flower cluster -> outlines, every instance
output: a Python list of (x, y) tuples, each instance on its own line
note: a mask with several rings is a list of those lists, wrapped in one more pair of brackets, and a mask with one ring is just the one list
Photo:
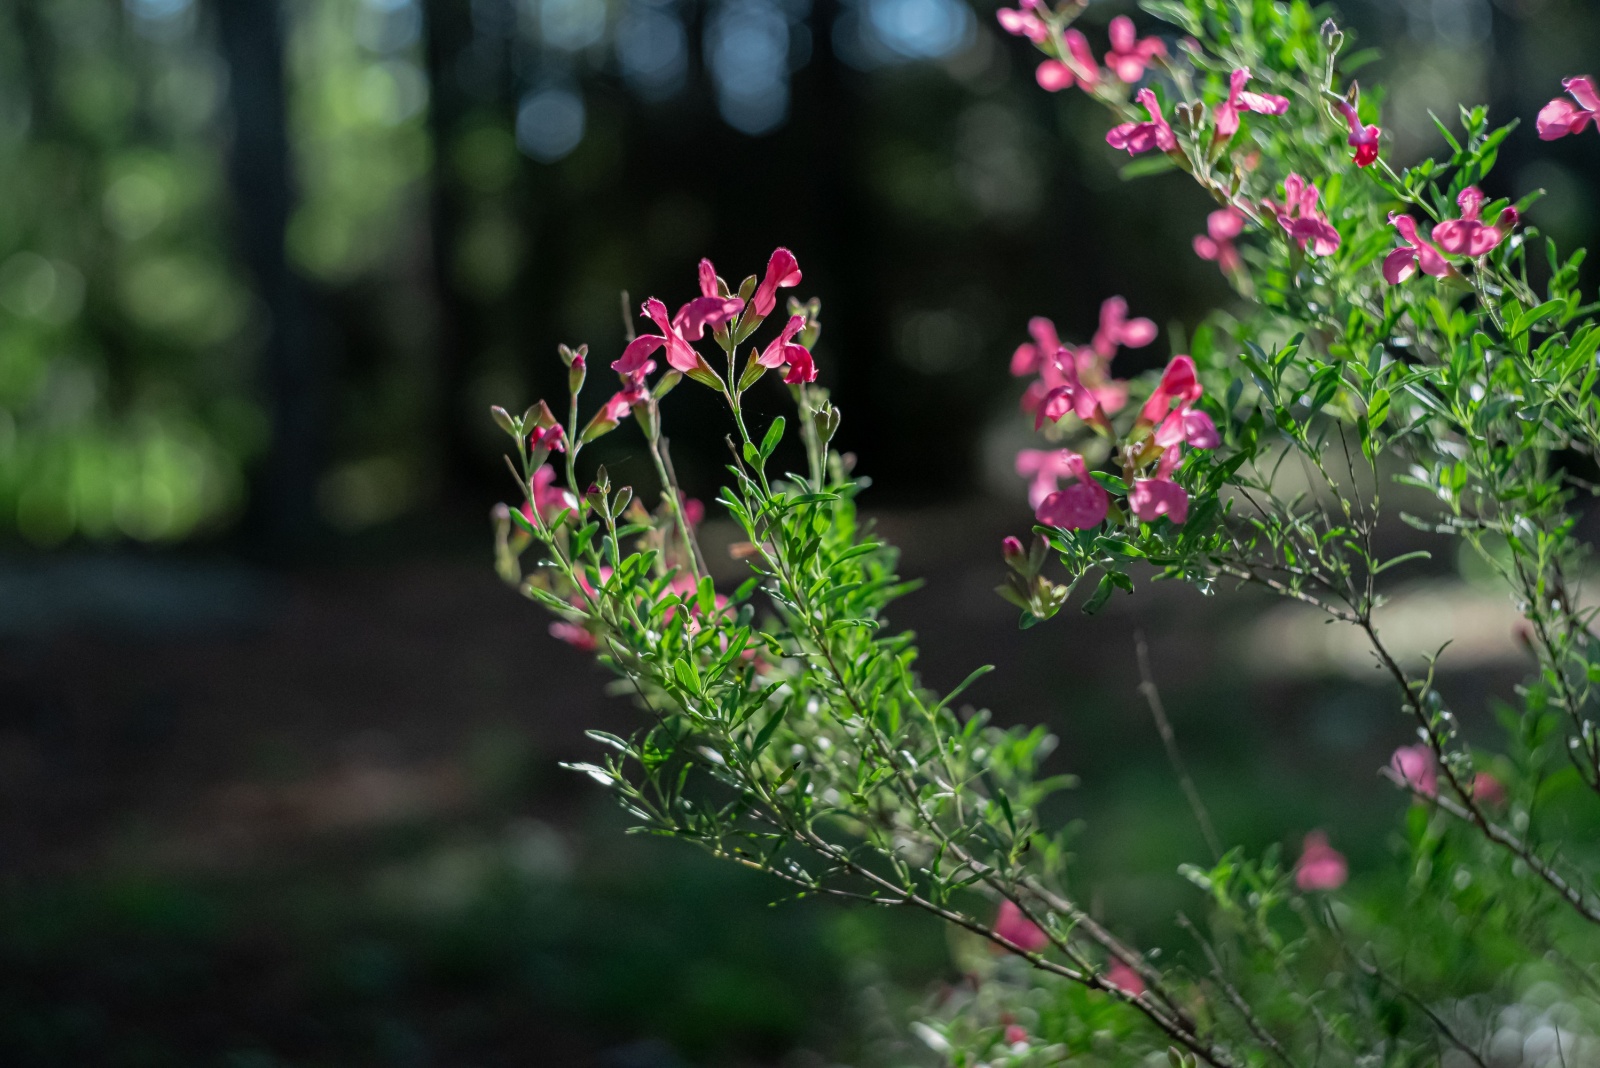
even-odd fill
[(1390, 214), (1389, 219), (1403, 241), (1383, 261), (1383, 276), (1391, 285), (1403, 282), (1420, 272), (1439, 278), (1455, 273), (1444, 253), (1476, 258), (1487, 254), (1503, 242), (1520, 221), (1515, 207), (1505, 207), (1491, 225), (1481, 219), (1484, 195), (1476, 186), (1468, 186), (1458, 196), (1461, 218), (1441, 222), (1431, 230), (1432, 242), (1421, 237), (1414, 219), (1408, 214)]
[(1538, 114), (1536, 124), (1539, 137), (1545, 140), (1553, 140), (1580, 133), (1593, 121), (1600, 132), (1600, 96), (1593, 79), (1587, 76), (1577, 76), (1563, 80), (1563, 87), (1573, 99), (1571, 101), (1561, 98), (1552, 99)]
[[(1220, 443), (1212, 418), (1196, 406), (1203, 393), (1192, 361), (1186, 354), (1173, 357), (1136, 417), (1119, 438), (1113, 417), (1126, 406), (1128, 383), (1112, 378), (1108, 366), (1120, 347), (1143, 347), (1153, 341), (1158, 330), (1148, 318), (1128, 318), (1127, 301), (1115, 296), (1102, 304), (1099, 328), (1087, 346), (1063, 345), (1052, 322), (1038, 317), (1028, 323), (1033, 340), (1016, 348), (1010, 366), (1014, 376), (1038, 375), (1023, 396), (1022, 407), (1034, 415), (1035, 428), (1059, 433), (1068, 419), (1115, 442), (1127, 491), (1127, 509), (1139, 522), (1153, 522), (1164, 517), (1179, 525), (1187, 519), (1188, 493), (1172, 478), (1182, 458), (1181, 445), (1210, 450)], [(1078, 451), (1061, 448), (1020, 450), (1016, 458), (1016, 471), (1029, 481), (1029, 502), (1039, 523), (1066, 530), (1090, 529), (1103, 523), (1114, 509), (1111, 496)]]

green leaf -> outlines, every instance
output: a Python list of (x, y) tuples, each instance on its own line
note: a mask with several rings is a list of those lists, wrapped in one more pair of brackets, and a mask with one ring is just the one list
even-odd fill
[(785, 701), (769, 718), (758, 733), (751, 747), (751, 756), (758, 756), (763, 752), (770, 742), (774, 734), (785, 718), (791, 703)]
[(1367, 418), (1369, 427), (1375, 429), (1383, 423), (1388, 413), (1390, 405), (1390, 395), (1387, 389), (1378, 389), (1369, 400)]
[(1533, 324), (1557, 312), (1564, 310), (1567, 306), (1567, 302), (1563, 299), (1552, 299), (1520, 313), (1513, 321), (1509, 333), (1511, 337), (1517, 337), (1526, 333)]
[(674, 661), (674, 672), (679, 683), (683, 688), (697, 695), (702, 693), (701, 681), (697, 671), (692, 664), (684, 659), (680, 658)]
[(1109, 600), (1117, 585), (1109, 573), (1103, 575), (1101, 580), (1095, 591), (1084, 605), (1082, 610), (1085, 615), (1093, 615), (1099, 612)]
[(1122, 166), (1119, 170), (1119, 177), (1125, 181), (1162, 174), (1174, 169), (1176, 165), (1168, 156), (1159, 153), (1152, 156), (1137, 160)]
[(772, 455), (783, 437), (786, 421), (782, 415), (775, 418), (765, 435), (760, 450), (760, 457), (764, 461)]

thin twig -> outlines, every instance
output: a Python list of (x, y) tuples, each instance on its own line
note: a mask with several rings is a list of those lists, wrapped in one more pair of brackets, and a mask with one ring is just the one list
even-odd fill
[(1223, 853), (1219, 838), (1209, 815), (1183, 759), (1153, 676), (1144, 632), (1140, 629), (1135, 631), (1135, 645), (1140, 678), (1139, 690), (1149, 706), (1170, 763), (1214, 859), (1220, 861)]

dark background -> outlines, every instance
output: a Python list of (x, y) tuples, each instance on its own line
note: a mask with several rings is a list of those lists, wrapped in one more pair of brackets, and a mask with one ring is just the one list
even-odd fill
[[(824, 307), (818, 365), (846, 416), (841, 438), (876, 482), (868, 500), (927, 586), (896, 619), (922, 633), (930, 679), (949, 686), (985, 660), (1003, 667), (971, 696), (1007, 721), (1047, 721), (1064, 737), (1058, 763), (1086, 780), (1060, 815), (1089, 817), (1078, 890), (1135, 933), (1157, 939), (1184, 892), (1171, 869), (1200, 851), (1134, 689), (1132, 631), (1146, 628), (1178, 730), (1225, 836), (1260, 848), (1325, 824), (1360, 872), (1382, 863), (1398, 802), (1371, 774), (1406, 731), (1357, 648), (1282, 606), (1163, 588), (1019, 637), (998, 597), (997, 538), (1029, 523), (1009, 456), (1027, 440), (1005, 364), (1031, 314), (1083, 339), (1107, 295), (1179, 330), (1230, 296), (1218, 272), (1189, 251), (1209, 205), (1176, 174), (1121, 183), (1097, 108), (1035, 88), (1026, 49), (960, 0), (126, 0), (12, 0), (0, 10), (0, 1034), (0, 1062), (26, 1064), (870, 1064), (898, 1058), (896, 1015), (950, 977), (942, 932), (909, 920), (774, 900), (779, 888), (670, 845), (633, 838), (597, 791), (555, 765), (588, 753), (583, 728), (627, 726), (631, 710), (490, 573), (487, 508), (509, 494), (487, 405), (518, 407), (561, 388), (555, 344), (589, 342), (598, 384), (624, 338), (618, 291), (686, 300), (702, 254), (736, 281), (788, 244)], [(1521, 117), (1489, 192), (1550, 191), (1530, 219), (1567, 248), (1592, 243), (1600, 226), (1600, 136), (1539, 143), (1531, 117), (1600, 51), (1600, 10), (1581, 0), (1347, 0), (1347, 23), (1389, 55), (1360, 76), (1390, 86), (1383, 123), (1401, 162), (1438, 147), (1428, 114), (1485, 99), (1498, 119)], [(1463, 629), (1446, 682), (1463, 709), (1481, 713), (1521, 670), (1504, 601), (1447, 549), (1404, 581), (1396, 630)], [(710, 400), (685, 387), (667, 405), (678, 465), (692, 491), (707, 494), (720, 470), (723, 427)], [(618, 478), (650, 484), (628, 427), (594, 450)], [(1165, 361), (1166, 339), (1118, 358), (1125, 375)], [(1122, 7), (1092, 6), (1090, 37)]]

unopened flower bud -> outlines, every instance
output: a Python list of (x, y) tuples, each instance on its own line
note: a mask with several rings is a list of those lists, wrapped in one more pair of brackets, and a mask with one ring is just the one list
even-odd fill
[(1027, 553), (1019, 539), (1014, 536), (1006, 536), (1002, 542), (1002, 554), (1006, 564), (1016, 570), (1022, 571), (1026, 567)]
[(1345, 39), (1345, 35), (1332, 18), (1328, 18), (1322, 25), (1320, 29), (1321, 36), (1330, 53), (1337, 54), (1341, 49)]
[(503, 430), (514, 437), (518, 435), (519, 427), (511, 415), (503, 408), (499, 406), (491, 406), (491, 415), (496, 424)]

